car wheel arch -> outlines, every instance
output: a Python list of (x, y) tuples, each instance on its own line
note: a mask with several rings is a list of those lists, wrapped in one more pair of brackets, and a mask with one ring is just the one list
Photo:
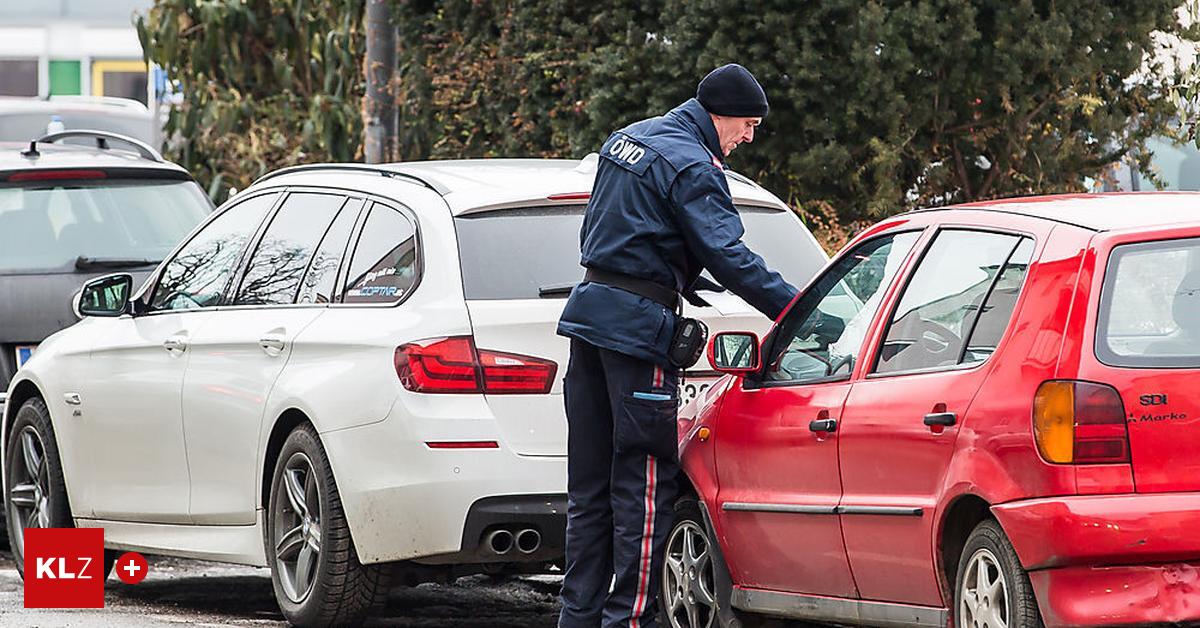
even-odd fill
[[(3, 414), (2, 431), (0, 437), (0, 489), (0, 522), (6, 522), (8, 515), (8, 442), (11, 430), (22, 407), (31, 400), (39, 399), (46, 412), (48, 422), (49, 436), (56, 444), (63, 485), (66, 508), (70, 521), (74, 522), (75, 512), (72, 502), (72, 481), (62, 466), (62, 443), (59, 439), (47, 399), (35, 381), (23, 380), (13, 388), (13, 395), (7, 399)], [(3, 536), (8, 537), (6, 523), (0, 532)]]
[(271, 486), (275, 467), (278, 457), (289, 434), (302, 424), (312, 422), (304, 412), (295, 408), (289, 408), (280, 414), (273, 425), (265, 446), (263, 461), (259, 468), (260, 476), (260, 506), (264, 509), (269, 508)]
[(12, 396), (7, 399), (4, 409), (3, 422), (3, 437), (7, 441), (7, 434), (11, 425), (22, 405), (31, 398), (37, 397), (45, 400), (46, 398), (37, 385), (31, 380), (25, 379), (18, 382), (13, 389)]
[(976, 494), (966, 493), (958, 496), (945, 507), (938, 528), (938, 538), (936, 557), (937, 562), (936, 569), (944, 600), (953, 600), (956, 588), (957, 571), (960, 555), (970, 535), (977, 525), (986, 519), (994, 519), (989, 502)]

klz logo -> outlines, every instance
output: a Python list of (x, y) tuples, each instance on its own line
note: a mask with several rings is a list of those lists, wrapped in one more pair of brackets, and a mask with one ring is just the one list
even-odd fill
[(36, 562), (36, 579), (71, 579), (88, 580), (94, 577), (87, 572), (93, 560), (89, 557), (80, 557), (76, 559), (79, 563), (78, 570), (73, 572), (68, 570), (67, 558), (49, 558), (37, 557)]
[(102, 608), (104, 604), (103, 571), (103, 529), (46, 529), (30, 528), (24, 530), (24, 544), (25, 608)]
[(1166, 394), (1148, 394), (1146, 395), (1141, 395), (1139, 399), (1141, 406), (1150, 406), (1165, 405), (1169, 402)]

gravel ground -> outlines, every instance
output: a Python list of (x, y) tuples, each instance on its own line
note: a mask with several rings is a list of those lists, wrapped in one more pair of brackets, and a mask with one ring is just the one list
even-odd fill
[[(105, 609), (56, 610), (23, 608), (22, 582), (8, 553), (0, 554), (0, 626), (41, 628), (106, 626), (140, 628), (171, 626), (286, 626), (274, 602), (268, 570), (198, 561), (150, 557), (150, 570), (146, 580), (136, 585), (124, 585), (113, 575), (106, 583)], [(556, 624), (558, 609), (557, 597), (561, 577), (545, 576), (491, 578), (483, 575), (459, 579), (451, 584), (428, 584), (396, 590), (383, 614), (368, 625), (413, 628), (552, 628)]]

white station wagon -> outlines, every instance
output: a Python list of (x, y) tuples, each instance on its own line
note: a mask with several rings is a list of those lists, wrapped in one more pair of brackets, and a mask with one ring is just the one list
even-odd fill
[[(266, 176), (222, 206), (173, 251), (135, 294), (130, 275), (113, 275), (90, 282), (76, 300), (81, 322), (48, 338), (12, 380), (3, 419), (6, 511), (18, 567), (23, 527), (102, 527), (107, 548), (270, 567), (278, 604), (289, 621), (302, 626), (361, 622), (393, 583), (491, 570), (547, 572), (563, 557), (565, 523), (565, 418), (561, 394), (569, 343), (554, 331), (569, 288), (581, 279), (578, 236), (596, 164), (595, 155), (583, 160), (476, 160), (382, 165), (317, 165), (288, 168)], [(728, 177), (747, 230), (745, 241), (794, 284), (803, 286), (828, 259), (800, 220), (779, 199), (737, 174)], [(708, 283), (686, 310), (713, 329), (766, 330), (770, 322), (717, 284)], [(684, 376), (681, 397), (692, 398), (718, 375), (704, 366)]]

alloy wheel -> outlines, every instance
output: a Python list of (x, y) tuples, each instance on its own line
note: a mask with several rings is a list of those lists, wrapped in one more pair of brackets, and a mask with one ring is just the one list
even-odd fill
[[(20, 530), (27, 528), (45, 528), (50, 526), (50, 495), (49, 466), (46, 462), (45, 448), (41, 438), (36, 429), (26, 425), (19, 434), (15, 444), (19, 447), (19, 452), (9, 453), (19, 457), (13, 462), (9, 482), (9, 514), (16, 524), (13, 529)], [(23, 556), (23, 535), (17, 534), (14, 540), (18, 550)]]
[(280, 481), (284, 498), (275, 499), (274, 551), (281, 583), (285, 593), (293, 603), (301, 603), (313, 589), (321, 550), (321, 505), (317, 479), (310, 460), (305, 454), (298, 452), (291, 456), (287, 462)]
[(692, 520), (683, 520), (673, 530), (668, 542), (664, 563), (663, 598), (666, 614), (672, 628), (708, 628), (715, 626), (716, 612), (714, 573), (706, 532)]
[(970, 558), (963, 578), (960, 615), (963, 619), (962, 628), (1009, 628), (1008, 587), (998, 559), (992, 552), (986, 549), (979, 549)]

